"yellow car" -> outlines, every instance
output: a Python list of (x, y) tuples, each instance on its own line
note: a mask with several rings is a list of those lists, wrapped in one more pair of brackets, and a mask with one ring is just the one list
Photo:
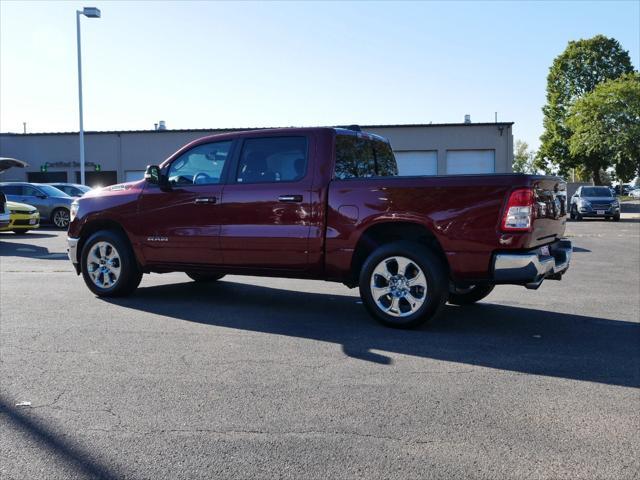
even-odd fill
[(38, 210), (33, 206), (26, 204), (9, 201), (7, 201), (6, 206), (10, 213), (10, 220), (8, 226), (0, 227), (0, 231), (12, 231), (17, 234), (24, 233), (30, 230), (39, 228), (40, 224), (40, 216)]

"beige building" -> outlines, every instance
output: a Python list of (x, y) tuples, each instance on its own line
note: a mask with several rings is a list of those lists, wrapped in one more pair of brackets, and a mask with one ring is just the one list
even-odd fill
[[(398, 161), (400, 175), (433, 175), (491, 173), (508, 173), (512, 171), (513, 155), (512, 122), (494, 123), (427, 124), (419, 125), (381, 125), (361, 126), (363, 130), (381, 135), (389, 139)], [(89, 185), (104, 185), (142, 178), (146, 165), (159, 163), (185, 144), (200, 137), (240, 129), (224, 129), (212, 130), (199, 129), (195, 130), (157, 130), (85, 132), (86, 179)], [(10, 157), (26, 161), (30, 166), (25, 169), (10, 169), (2, 175), (1, 181), (64, 182), (79, 183), (79, 144), (78, 133), (41, 133), (21, 134), (5, 133), (0, 135), (0, 157)]]

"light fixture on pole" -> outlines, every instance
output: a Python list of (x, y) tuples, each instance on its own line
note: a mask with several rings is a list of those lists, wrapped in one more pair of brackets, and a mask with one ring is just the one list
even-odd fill
[(77, 35), (77, 52), (78, 74), (79, 111), (79, 132), (80, 154), (80, 183), (84, 185), (85, 183), (85, 162), (84, 139), (83, 116), (82, 74), (81, 71), (81, 47), (80, 24), (80, 15), (84, 15), (89, 18), (100, 18), (101, 14), (100, 9), (93, 7), (86, 7), (81, 10), (76, 11)]

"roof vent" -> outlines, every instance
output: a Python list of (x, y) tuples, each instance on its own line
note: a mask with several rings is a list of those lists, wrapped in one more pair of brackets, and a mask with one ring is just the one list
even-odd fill
[(164, 120), (160, 120), (158, 124), (157, 130), (166, 130), (166, 124)]
[(465, 114), (464, 118), (464, 122), (465, 124), (469, 124), (471, 123), (471, 119), (470, 114)]

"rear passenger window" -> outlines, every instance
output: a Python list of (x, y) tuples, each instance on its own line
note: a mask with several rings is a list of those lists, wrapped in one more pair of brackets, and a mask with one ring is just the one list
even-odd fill
[(265, 137), (245, 140), (243, 146), (238, 165), (236, 180), (239, 183), (291, 182), (298, 181), (305, 177), (307, 169), (307, 141), (305, 137)]
[(353, 135), (336, 135), (336, 156), (335, 179), (364, 178), (378, 176), (388, 176), (397, 175), (397, 165), (392, 151), (389, 145), (381, 141), (373, 140)]

